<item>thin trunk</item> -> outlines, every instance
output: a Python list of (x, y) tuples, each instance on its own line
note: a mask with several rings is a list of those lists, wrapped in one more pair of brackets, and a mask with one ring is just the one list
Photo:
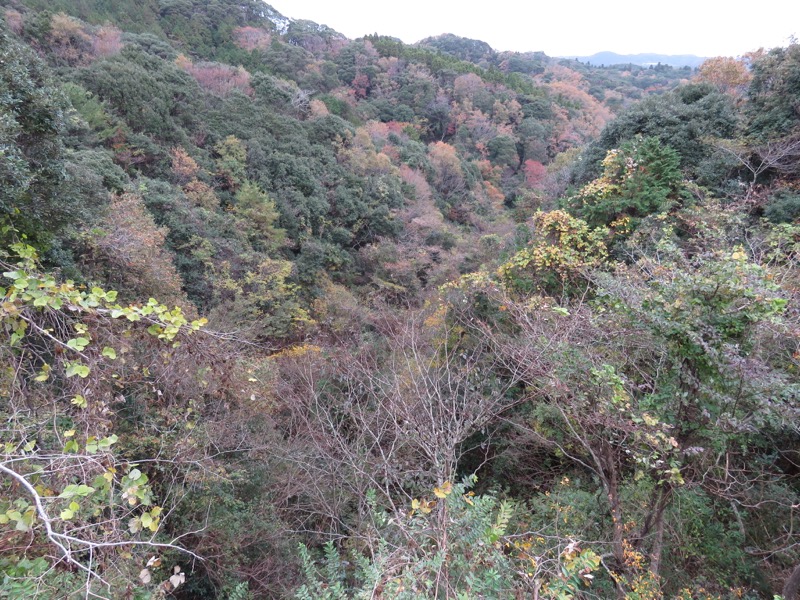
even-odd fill
[(798, 564), (793, 571), (785, 583), (782, 592), (783, 600), (800, 600), (798, 593), (800, 590), (800, 564)]
[(661, 567), (665, 524), (666, 520), (665, 517), (666, 509), (672, 497), (672, 487), (662, 487), (652, 518), (653, 524), (655, 531), (655, 537), (650, 554), (650, 572), (659, 577)]
[(656, 527), (656, 533), (650, 557), (650, 572), (658, 578), (660, 572), (665, 524), (665, 520), (662, 513), (658, 519)]
[[(619, 484), (617, 468), (612, 447), (606, 443), (603, 452), (605, 465), (607, 473), (606, 482), (606, 487), (613, 523), (613, 552), (619, 573), (620, 582), (624, 581), (625, 561), (624, 530), (624, 525), (619, 490)], [(626, 594), (623, 586), (618, 582), (617, 587), (617, 597), (621, 600), (625, 598)]]

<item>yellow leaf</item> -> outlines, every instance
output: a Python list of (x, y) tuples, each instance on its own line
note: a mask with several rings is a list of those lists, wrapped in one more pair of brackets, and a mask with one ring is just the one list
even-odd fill
[(450, 482), (446, 481), (439, 487), (434, 488), (434, 493), (438, 498), (443, 499), (447, 497), (452, 491), (452, 485)]

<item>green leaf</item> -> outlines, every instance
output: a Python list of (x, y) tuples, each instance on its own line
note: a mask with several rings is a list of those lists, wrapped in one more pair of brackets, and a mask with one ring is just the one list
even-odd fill
[(80, 485), (73, 484), (66, 486), (62, 492), (57, 498), (68, 499), (78, 496), (85, 497), (93, 493), (95, 490), (94, 488), (81, 484)]
[(80, 363), (74, 362), (76, 363), (70, 363), (66, 370), (66, 376), (71, 377), (77, 375), (82, 378), (86, 378), (90, 372), (89, 367)]
[(108, 347), (107, 346), (103, 348), (102, 353), (103, 356), (113, 360), (117, 358), (117, 356), (116, 352), (114, 348)]
[(44, 364), (41, 370), (38, 375), (33, 380), (37, 382), (42, 382), (48, 380), (51, 369), (48, 364)]
[(67, 346), (74, 350), (79, 351), (83, 351), (89, 343), (89, 339), (82, 337), (71, 339), (67, 342)]
[(118, 441), (118, 436), (114, 434), (114, 435), (109, 436), (98, 441), (97, 444), (99, 449), (108, 449), (112, 445)]

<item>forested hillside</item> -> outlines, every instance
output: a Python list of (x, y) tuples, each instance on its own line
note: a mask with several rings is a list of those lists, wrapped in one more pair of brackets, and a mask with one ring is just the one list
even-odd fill
[(477, 598), (796, 599), (800, 585), (800, 437), (798, 407), (800, 352), (800, 44), (707, 61), (699, 68), (595, 66), (536, 53), (499, 52), (480, 41), (447, 34), (411, 45), (377, 34), (354, 40), (311, 21), (288, 19), (258, 0), (2, 0), (0, 31), (0, 358), (0, 598), (220, 599)]

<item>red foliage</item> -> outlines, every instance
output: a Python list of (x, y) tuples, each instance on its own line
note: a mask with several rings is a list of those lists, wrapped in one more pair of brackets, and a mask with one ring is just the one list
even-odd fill
[(250, 85), (250, 73), (241, 66), (237, 67), (211, 62), (194, 63), (187, 57), (181, 54), (175, 61), (178, 67), (190, 74), (203, 88), (217, 95), (225, 97), (236, 89), (250, 97), (254, 93)]
[(352, 88), (354, 92), (356, 98), (362, 99), (367, 97), (368, 92), (370, 85), (370, 81), (367, 75), (362, 73), (356, 76), (351, 83)]
[(523, 169), (525, 176), (525, 181), (528, 186), (533, 187), (539, 185), (544, 179), (547, 174), (547, 169), (541, 162), (529, 159), (525, 161)]

